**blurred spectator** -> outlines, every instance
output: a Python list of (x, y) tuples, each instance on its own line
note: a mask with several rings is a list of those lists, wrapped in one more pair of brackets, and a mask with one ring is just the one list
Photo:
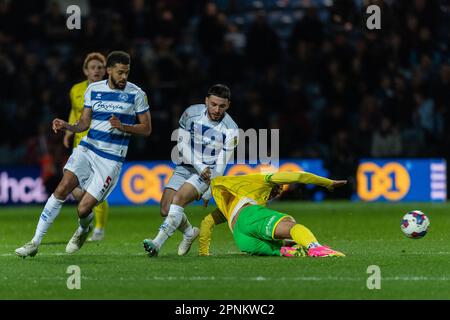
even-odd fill
[(226, 31), (226, 27), (219, 18), (219, 13), (216, 4), (212, 2), (208, 2), (205, 7), (204, 12), (200, 18), (197, 28), (199, 44), (200, 48), (205, 55), (209, 56), (215, 53), (220, 50), (223, 39)]
[(208, 74), (211, 82), (227, 83), (228, 85), (233, 86), (239, 79), (235, 76), (242, 73), (244, 69), (244, 64), (243, 57), (233, 50), (233, 45), (231, 41), (224, 41), (223, 45), (219, 52), (212, 58)]
[(172, 42), (176, 42), (179, 40), (180, 32), (180, 28), (176, 21), (173, 13), (171, 10), (165, 9), (157, 19), (154, 25), (154, 37), (161, 37), (171, 39)]
[(56, 1), (52, 1), (43, 17), (43, 26), (44, 30), (45, 38), (50, 45), (54, 45), (61, 44), (61, 42), (66, 41), (70, 33), (66, 26), (66, 18), (61, 12), (60, 4)]
[(255, 16), (255, 20), (251, 25), (247, 34), (247, 60), (250, 66), (252, 66), (258, 73), (268, 67), (278, 63), (281, 56), (281, 51), (280, 40), (278, 36), (275, 32), (269, 25), (267, 21), (266, 15), (263, 11), (258, 11)]
[(295, 49), (300, 41), (303, 41), (309, 43), (313, 43), (320, 47), (324, 37), (324, 26), (322, 22), (319, 18), (317, 12), (317, 8), (313, 7), (309, 7), (306, 11), (305, 15), (297, 22), (293, 28), (292, 33), (290, 39), (290, 46), (291, 50)]
[(330, 198), (345, 198), (350, 199), (351, 196), (355, 189), (355, 183), (354, 178), (358, 160), (355, 151), (356, 149), (351, 139), (349, 131), (345, 128), (341, 128), (332, 138), (332, 146), (330, 154), (325, 160), (325, 165), (329, 172), (330, 176), (339, 178), (340, 179), (347, 179), (350, 187), (341, 189), (326, 196)]
[(376, 158), (383, 157), (396, 157), (401, 155), (402, 151), (402, 142), (400, 134), (397, 127), (393, 126), (389, 118), (383, 117), (381, 120), (381, 128), (375, 131), (372, 138), (371, 152), (371, 156)]
[(247, 42), (246, 36), (240, 29), (238, 25), (231, 23), (228, 26), (228, 30), (224, 37), (225, 42), (230, 42), (232, 46), (234, 52), (239, 54), (243, 54), (246, 46), (246, 40)]
[(413, 115), (416, 125), (424, 129), (427, 144), (429, 144), (429, 148), (428, 152), (432, 151), (436, 152), (436, 141), (442, 134), (444, 130), (444, 120), (443, 116), (440, 112), (436, 112), (434, 100), (429, 97), (424, 96), (423, 92), (415, 92), (414, 95), (415, 107), (415, 111)]
[(152, 34), (153, 28), (152, 21), (154, 20), (151, 15), (150, 8), (147, 3), (143, 0), (132, 0), (130, 5), (125, 8), (124, 16), (128, 22), (127, 35), (130, 39), (143, 39), (150, 36)]

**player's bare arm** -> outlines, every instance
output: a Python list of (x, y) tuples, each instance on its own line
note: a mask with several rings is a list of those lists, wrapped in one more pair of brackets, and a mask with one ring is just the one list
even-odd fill
[[(70, 148), (71, 140), (74, 134), (74, 133), (68, 130), (66, 130), (65, 133), (63, 140), (63, 144), (66, 148)], [(70, 119), (74, 117), (73, 114), (73, 110), (71, 110), (68, 123), (70, 123)]]
[[(66, 148), (70, 148), (70, 143), (72, 136), (73, 138), (74, 133), (70, 131), (66, 130), (65, 133), (63, 140), (63, 144)], [(71, 104), (71, 108), (68, 120), (67, 122), (70, 123), (74, 121), (72, 120), (73, 121), (70, 120), (75, 118), (74, 109), (74, 105), (72, 100), (73, 98), (73, 88), (72, 88), (69, 95), (70, 96)]]
[(133, 125), (126, 125), (122, 124), (120, 120), (113, 114), (109, 120), (111, 127), (119, 130), (126, 133), (135, 134), (133, 135), (149, 136), (152, 131), (151, 120), (151, 116), (149, 111), (138, 115), (138, 123)]
[(67, 122), (63, 120), (58, 118), (54, 119), (52, 124), (52, 128), (55, 133), (57, 133), (60, 131), (66, 130), (70, 131), (74, 133), (78, 133), (86, 131), (89, 128), (91, 120), (92, 110), (89, 108), (85, 108), (79, 120), (76, 124), (72, 125), (71, 125)]
[(63, 144), (66, 148), (69, 148), (70, 146), (70, 141), (71, 137), (75, 134), (73, 132), (66, 130), (64, 137)]
[(330, 189), (330, 191), (332, 191), (336, 188), (342, 187), (346, 185), (347, 184), (347, 180), (333, 180), (333, 183)]

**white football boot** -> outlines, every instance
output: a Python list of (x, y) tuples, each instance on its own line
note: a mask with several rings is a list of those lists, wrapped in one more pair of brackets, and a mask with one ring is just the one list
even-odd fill
[(32, 241), (30, 241), (21, 247), (16, 249), (15, 252), (19, 257), (26, 258), (27, 256), (34, 257), (38, 252), (38, 245)]
[(189, 237), (183, 236), (183, 240), (180, 243), (178, 247), (178, 254), (179, 256), (183, 256), (187, 254), (189, 251), (193, 242), (198, 238), (200, 231), (200, 229), (196, 227), (193, 227), (193, 236)]
[(68, 243), (66, 247), (66, 253), (71, 254), (76, 252), (79, 251), (85, 242), (89, 234), (93, 227), (92, 223), (90, 226), (89, 224), (88, 231), (86, 232), (80, 232), (78, 228)]
[(102, 241), (104, 238), (104, 229), (94, 229), (94, 231), (92, 235), (88, 240), (89, 242)]

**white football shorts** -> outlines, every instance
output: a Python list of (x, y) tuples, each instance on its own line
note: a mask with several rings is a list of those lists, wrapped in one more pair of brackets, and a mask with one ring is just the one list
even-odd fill
[(122, 163), (111, 160), (101, 157), (92, 151), (83, 146), (77, 146), (73, 151), (64, 168), (64, 171), (69, 170), (77, 176), (80, 188), (90, 194), (100, 202), (106, 199), (115, 187), (118, 181), (122, 167)]
[(209, 188), (209, 184), (204, 181), (200, 177), (194, 167), (189, 165), (177, 165), (169, 181), (165, 186), (165, 188), (169, 188), (176, 191), (186, 182), (194, 186), (198, 193), (200, 198)]

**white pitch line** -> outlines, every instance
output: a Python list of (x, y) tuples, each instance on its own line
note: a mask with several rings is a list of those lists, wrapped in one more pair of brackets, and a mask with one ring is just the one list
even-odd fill
[[(145, 277), (141, 278), (137, 277), (119, 277), (114, 279), (113, 281), (130, 282), (155, 281), (212, 281), (216, 282), (220, 281), (224, 282), (229, 281), (240, 282), (244, 281), (259, 282), (273, 282), (277, 281), (302, 282), (316, 282), (327, 281), (346, 282), (350, 281), (359, 282), (364, 282), (368, 279), (361, 277), (362, 278), (354, 277), (335, 277), (331, 276), (327, 277), (313, 276), (289, 277), (281, 277), (279, 278), (259, 276), (255, 277), (227, 277), (205, 276), (180, 277), (178, 276), (154, 276), (152, 277)], [(399, 276), (397, 277), (382, 277), (380, 281), (417, 281), (415, 282), (424, 281), (426, 282), (431, 281), (450, 281), (450, 277), (445, 276), (439, 277), (415, 276)], [(67, 278), (55, 276), (56, 277), (44, 277), (22, 278), (23, 280), (27, 279), (35, 282), (40, 281), (63, 281)], [(110, 279), (102, 278), (104, 279), (82, 276), (81, 279), (87, 281), (99, 281), (112, 280)], [(7, 280), (7, 277), (3, 277), (3, 280)]]
[[(85, 256), (105, 256), (103, 255), (112, 256), (146, 256), (146, 253), (138, 253), (130, 254), (115, 252), (110, 252), (101, 254), (97, 253), (86, 253), (85, 252), (78, 254)], [(425, 256), (430, 255), (450, 255), (450, 252), (444, 252), (406, 252), (401, 255), (421, 255)], [(58, 252), (54, 253), (39, 253), (38, 256), (70, 256), (69, 254), (62, 252)], [(229, 251), (225, 254), (232, 255), (247, 256), (247, 254), (241, 252)], [(4, 253), (0, 255), (0, 257), (5, 257), (16, 256), (16, 254), (12, 253)], [(210, 257), (213, 258), (216, 256), (223, 256), (223, 254), (214, 254)], [(353, 255), (349, 257), (367, 256), (367, 254), (361, 255)]]
[[(112, 253), (111, 252), (102, 254), (96, 253), (81, 253), (78, 255), (89, 256), (99, 256), (99, 257), (104, 255), (115, 256), (145, 256), (146, 254), (144, 253), (130, 254), (114, 252)], [(72, 255), (62, 252), (59, 252), (55, 253), (38, 253), (38, 256), (70, 256)], [(17, 256), (16, 254), (12, 253), (7, 253), (3, 254), (0, 254), (0, 258), (1, 257)]]

